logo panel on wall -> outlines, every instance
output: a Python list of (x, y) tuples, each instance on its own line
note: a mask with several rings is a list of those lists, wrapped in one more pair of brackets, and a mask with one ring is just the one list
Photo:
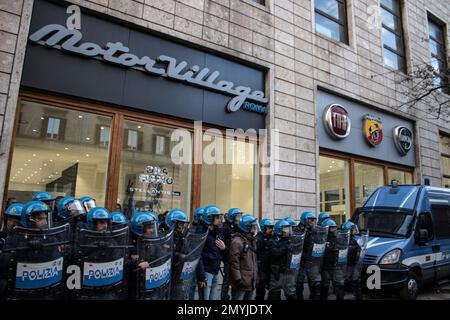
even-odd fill
[(369, 144), (373, 147), (380, 145), (383, 139), (382, 123), (381, 118), (371, 115), (366, 115), (364, 116), (363, 117), (363, 129), (364, 135)]
[(324, 125), (329, 135), (335, 139), (343, 139), (347, 137), (350, 133), (351, 127), (351, 122), (348, 111), (342, 106), (338, 104), (332, 104), (325, 108), (323, 115), (323, 119)]
[(403, 126), (398, 126), (393, 129), (393, 134), (395, 145), (401, 156), (405, 156), (412, 149), (413, 141), (413, 135), (411, 131), (407, 127)]

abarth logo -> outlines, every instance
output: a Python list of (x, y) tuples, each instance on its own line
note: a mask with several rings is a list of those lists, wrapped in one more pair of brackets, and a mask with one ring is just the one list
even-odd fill
[(382, 122), (380, 118), (375, 116), (369, 115), (365, 115), (363, 118), (363, 125), (364, 135), (369, 144), (374, 147), (380, 145), (383, 139)]

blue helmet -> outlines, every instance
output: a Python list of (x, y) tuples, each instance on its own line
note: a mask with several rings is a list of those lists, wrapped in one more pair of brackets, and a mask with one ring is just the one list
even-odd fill
[(189, 221), (184, 211), (183, 211), (179, 209), (173, 209), (167, 214), (165, 220), (165, 224), (171, 229), (173, 229), (175, 226), (176, 222), (181, 222), (188, 223)]
[(12, 204), (7, 208), (5, 212), (5, 216), (6, 218), (10, 218), (21, 219), (21, 212), (24, 205), (24, 204), (19, 203), (16, 203)]
[(330, 218), (330, 215), (326, 212), (321, 212), (318, 216), (318, 224), (322, 224), (325, 220)]
[(31, 201), (24, 205), (21, 211), (21, 225), (24, 227), (30, 227), (29, 221), (30, 223), (31, 221), (30, 220), (34, 214), (43, 213), (47, 213), (47, 214), (51, 212), (51, 210), (48, 205), (43, 202), (39, 201)]
[(95, 199), (91, 198), (93, 197), (86, 196), (79, 199), (83, 206), (85, 207), (86, 211), (91, 211), (89, 210), (97, 206), (96, 205)]
[(84, 215), (86, 212), (84, 207), (79, 200), (74, 197), (68, 196), (69, 197), (65, 197), (60, 200), (57, 206), (57, 214), (58, 218), (62, 219), (66, 219), (70, 217), (71, 215), (71, 211), (75, 212), (75, 213)]
[(55, 200), (53, 196), (50, 193), (46, 192), (35, 192), (32, 197), (32, 201), (51, 201)]
[(193, 217), (194, 215), (194, 222), (197, 223), (199, 222), (199, 217), (203, 215), (204, 209), (204, 208), (199, 207), (201, 208), (197, 208), (194, 212)]
[(313, 212), (309, 211), (306, 211), (302, 213), (301, 217), (300, 222), (302, 225), (306, 225), (307, 219), (316, 219), (316, 218)]
[(241, 217), (238, 225), (239, 229), (246, 233), (250, 232), (253, 225), (257, 225), (258, 223), (257, 218), (256, 218), (249, 214), (246, 214), (242, 216)]
[(277, 221), (274, 226), (274, 233), (279, 236), (282, 236), (283, 232), (283, 228), (286, 227), (291, 227), (290, 223), (287, 220), (283, 219), (278, 221)]
[(127, 224), (128, 222), (128, 221), (124, 214), (120, 212), (112, 212), (111, 215), (111, 220), (113, 224)]
[(263, 230), (264, 230), (265, 227), (272, 227), (274, 226), (274, 222), (270, 219), (269, 219), (265, 218), (267, 219), (262, 219), (260, 223), (260, 229)]
[(87, 223), (91, 225), (92, 226), (94, 222), (94, 220), (111, 220), (111, 216), (109, 212), (106, 208), (100, 207), (96, 207), (89, 211), (89, 212), (86, 219)]
[(290, 225), (294, 227), (294, 226), (298, 225), (297, 224), (294, 218), (290, 217), (285, 217), (284, 220), (287, 220), (285, 221), (289, 222)]
[(337, 225), (334, 220), (333, 220), (330, 218), (322, 222), (322, 226), (328, 226), (329, 228), (333, 228), (337, 227)]
[(203, 212), (202, 217), (203, 222), (207, 224), (207, 225), (211, 225), (213, 222), (213, 217), (216, 216), (222, 216), (223, 214), (218, 207), (213, 205), (208, 205), (210, 206), (205, 207)]
[(133, 233), (141, 237), (144, 233), (144, 225), (148, 224), (152, 224), (155, 226), (155, 230), (157, 230), (157, 227), (158, 219), (156, 215), (149, 212), (144, 212), (136, 214), (132, 217), (131, 224), (131, 228)]
[(241, 216), (243, 213), (240, 209), (236, 208), (232, 208), (228, 210), (226, 217), (226, 221), (233, 224), (235, 216), (240, 214)]
[(346, 221), (346, 222), (342, 224), (342, 230), (346, 231), (350, 231), (355, 228), (357, 229), (355, 230), (358, 230), (357, 225), (351, 221), (350, 220)]

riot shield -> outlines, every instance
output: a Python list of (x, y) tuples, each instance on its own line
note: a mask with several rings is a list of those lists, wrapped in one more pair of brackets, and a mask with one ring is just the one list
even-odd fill
[(287, 261), (288, 265), (286, 269), (287, 276), (286, 280), (289, 287), (295, 288), (297, 281), (298, 274), (300, 270), (301, 257), (303, 252), (303, 248), (305, 236), (305, 233), (298, 232), (294, 232), (290, 239), (289, 250), (289, 255)]
[(303, 250), (303, 246), (305, 237), (305, 233), (297, 232), (293, 232), (295, 233), (291, 236), (290, 243), (290, 249), (288, 261), (289, 264), (288, 269), (297, 273), (300, 268), (300, 263)]
[(76, 243), (74, 257), (74, 263), (80, 267), (82, 279), (81, 280), (81, 288), (72, 290), (72, 296), (74, 299), (87, 300), (114, 300), (127, 298), (127, 269), (128, 265), (127, 263), (129, 243), (128, 226), (121, 229), (104, 232), (100, 232), (84, 229), (79, 230), (76, 235)]
[(137, 299), (142, 300), (168, 300), (170, 295), (171, 273), (171, 268), (173, 248), (173, 231), (170, 231), (157, 238), (138, 238), (137, 245), (137, 249), (139, 262), (147, 262), (150, 266), (144, 270), (138, 270), (137, 281)]
[(367, 246), (369, 238), (369, 232), (368, 230), (366, 234), (361, 234), (358, 240), (357, 241), (361, 249), (357, 262), (355, 266), (354, 277), (358, 277), (359, 279), (362, 270), (364, 258), (367, 250)]
[(338, 268), (344, 272), (347, 264), (347, 260), (348, 248), (350, 237), (350, 232), (348, 229), (347, 231), (339, 230), (336, 234), (336, 247), (338, 251), (338, 263), (337, 268)]
[(311, 236), (313, 244), (312, 253), (312, 260), (314, 264), (320, 266), (322, 262), (324, 253), (326, 247), (326, 243), (328, 235), (328, 226), (315, 226), (312, 232)]
[(70, 249), (70, 226), (68, 224), (61, 226), (42, 230), (19, 227), (15, 227), (10, 233), (8, 237), (2, 252), (1, 259), (8, 264), (6, 279), (6, 298), (13, 300), (19, 299), (42, 300), (64, 299), (66, 297), (65, 282), (65, 270), (68, 264)]
[(173, 272), (171, 290), (171, 300), (185, 300), (189, 291), (195, 272), (198, 263), (208, 234), (208, 231), (202, 234), (197, 233), (193, 230), (190, 229), (184, 239), (182, 247), (178, 255), (178, 260), (173, 266)]

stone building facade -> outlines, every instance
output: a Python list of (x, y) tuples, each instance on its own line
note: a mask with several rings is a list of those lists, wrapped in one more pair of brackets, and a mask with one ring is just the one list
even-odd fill
[[(450, 134), (450, 126), (446, 118), (434, 119), (428, 115), (426, 105), (422, 102), (411, 108), (398, 108), (405, 100), (399, 80), (405, 74), (389, 69), (383, 62), (383, 47), (381, 29), (374, 26), (371, 8), (379, 8), (379, 0), (347, 0), (348, 45), (334, 40), (315, 32), (314, 0), (266, 0), (264, 4), (248, 0), (70, 0), (68, 2), (118, 19), (124, 22), (174, 37), (199, 47), (218, 52), (230, 58), (258, 65), (266, 69), (265, 78), (266, 95), (269, 99), (266, 127), (279, 130), (279, 169), (275, 176), (261, 176), (261, 216), (278, 218), (292, 214), (296, 219), (305, 210), (320, 210), (320, 176), (318, 127), (322, 125), (316, 106), (319, 92), (324, 90), (373, 107), (377, 110), (405, 118), (414, 123), (415, 163), (413, 173), (415, 182), (422, 182), (424, 178), (430, 178), (432, 185), (438, 186), (442, 184), (441, 154), (439, 140), (441, 134)], [(7, 171), (11, 160), (12, 140), (30, 22), (33, 12), (33, 0), (0, 0), (0, 132), (1, 136), (0, 155), (0, 201), (6, 201)], [(447, 22), (446, 42), (450, 41), (448, 26), (450, 14), (450, 2), (435, 0), (403, 1), (403, 24), (405, 40), (407, 73), (418, 63), (430, 60), (427, 21), (427, 11)]]

